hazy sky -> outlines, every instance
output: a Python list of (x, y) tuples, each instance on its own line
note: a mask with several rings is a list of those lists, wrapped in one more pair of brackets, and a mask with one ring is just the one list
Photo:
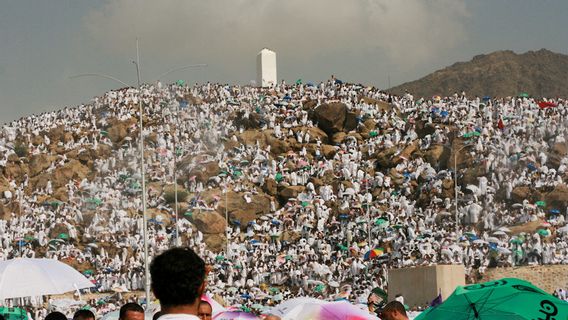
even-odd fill
[(175, 72), (161, 80), (169, 83), (181, 78), (191, 83), (208, 81), (244, 84), (255, 78), (255, 55), (265, 46), (277, 52), (278, 78), (290, 82), (300, 78), (310, 82), (324, 80), (333, 74), (342, 80), (373, 85), (383, 88), (387, 87), (389, 75), (392, 86), (418, 78), (458, 61), (466, 61), (478, 54), (507, 49), (522, 52), (546, 48), (556, 52), (567, 53), (568, 35), (568, 0), (152, 0), (0, 0), (0, 124), (27, 115), (79, 104), (120, 85), (110, 80), (95, 78), (68, 79), (73, 75), (84, 73), (101, 73), (111, 75), (134, 85), (136, 81), (135, 67), (131, 62), (136, 56), (136, 37), (140, 38), (142, 81), (149, 82), (171, 68), (191, 64), (206, 63), (209, 67)]

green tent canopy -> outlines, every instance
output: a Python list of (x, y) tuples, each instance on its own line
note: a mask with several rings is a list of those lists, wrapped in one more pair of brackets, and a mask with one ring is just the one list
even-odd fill
[(474, 131), (470, 131), (472, 132), (468, 132), (462, 135), (463, 138), (467, 138), (478, 137), (481, 135), (480, 132)]
[(536, 287), (529, 282), (514, 278), (504, 278), (499, 280), (465, 286), (459, 286), (446, 301), (439, 305), (428, 309), (419, 315), (415, 320), (474, 320), (478, 319), (488, 320), (509, 319), (513, 320), (562, 319), (568, 319), (568, 303), (557, 298)]

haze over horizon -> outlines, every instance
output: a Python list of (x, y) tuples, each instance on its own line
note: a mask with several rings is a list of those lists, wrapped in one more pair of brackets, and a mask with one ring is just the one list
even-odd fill
[(388, 76), (392, 86), (417, 79), (431, 72), (459, 61), (467, 61), (476, 55), (501, 50), (512, 50), (518, 53), (545, 48), (558, 53), (567, 53), (568, 23), (563, 17), (568, 13), (568, 2), (559, 0), (541, 1), (522, 0), (518, 1), (412, 0), (405, 1), (369, 0), (352, 1), (326, 0), (301, 1), (249, 0), (191, 1), (167, 0), (161, 1), (107, 0), (85, 1), (59, 0), (46, 2), (5, 0), (0, 13), (0, 39), (2, 46), (0, 57), (0, 119), (4, 123), (26, 115), (77, 105), (120, 85), (110, 80), (95, 78), (68, 79), (73, 75), (84, 73), (101, 73), (114, 76), (128, 83), (136, 84), (136, 71), (131, 61), (136, 57), (136, 36), (140, 39), (142, 74), (143, 82), (154, 82), (156, 76), (174, 67), (207, 62), (208, 68), (184, 70), (170, 74), (162, 81), (167, 82), (183, 79), (190, 83), (211, 81), (215, 82), (245, 84), (255, 78), (255, 56), (264, 46), (273, 49), (278, 54), (278, 78), (291, 82), (299, 78), (308, 81), (321, 81), (333, 74), (346, 81), (363, 83), (383, 88), (388, 87)]

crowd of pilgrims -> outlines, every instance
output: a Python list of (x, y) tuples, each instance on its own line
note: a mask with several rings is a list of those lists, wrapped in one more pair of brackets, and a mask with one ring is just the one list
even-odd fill
[[(64, 187), (67, 201), (55, 201), (53, 181), (33, 187), (31, 172), (16, 176), (3, 175), (10, 187), (1, 195), (4, 206), (16, 202), (19, 210), (5, 213), (0, 223), (0, 260), (23, 256), (55, 258), (80, 265), (99, 291), (144, 290), (144, 259), (141, 211), (142, 207), (139, 138), (139, 99), (144, 109), (145, 167), (148, 212), (157, 212), (148, 223), (149, 258), (177, 243), (194, 248), (210, 265), (208, 292), (223, 298), (228, 305), (261, 301), (269, 303), (296, 296), (364, 298), (375, 287), (386, 289), (388, 268), (441, 264), (464, 264), (468, 281), (477, 281), (489, 267), (568, 263), (567, 208), (538, 205), (529, 200), (513, 202), (513, 189), (524, 186), (537, 190), (551, 190), (565, 182), (568, 156), (552, 152), (552, 146), (565, 144), (568, 110), (565, 100), (548, 100), (554, 107), (542, 108), (536, 99), (525, 97), (490, 99), (456, 94), (417, 100), (409, 93), (398, 97), (373, 88), (332, 79), (318, 84), (282, 83), (270, 88), (217, 84), (194, 85), (153, 83), (137, 88), (114, 89), (84, 105), (25, 117), (4, 125), (0, 138), (0, 167), (5, 170), (22, 144), (30, 157), (44, 153), (56, 156), (45, 172), (53, 172), (69, 163), (69, 151), (86, 152), (108, 145), (112, 154), (91, 160), (95, 173), (81, 180), (71, 178)], [(273, 197), (269, 211), (246, 224), (230, 220), (223, 236), (230, 240), (214, 253), (205, 243), (205, 235), (191, 223), (191, 211), (214, 215), (224, 200), (224, 189), (233, 191), (250, 203), (270, 180), (281, 186), (304, 186), (296, 197), (285, 199)], [(323, 137), (306, 104), (315, 107), (328, 102), (342, 102), (356, 115), (357, 127), (340, 140)], [(237, 113), (240, 120), (257, 119), (259, 128), (253, 129), (294, 144), (297, 149), (275, 154), (270, 145), (258, 141), (245, 143), (240, 138), (247, 128), (235, 121)], [(197, 158), (175, 173), (181, 186), (190, 194), (185, 201), (187, 208), (175, 215), (174, 205), (156, 185), (174, 183), (174, 161)], [(403, 151), (414, 144), (419, 155), (440, 146), (453, 152), (448, 164), (436, 163), (423, 156), (403, 155)], [(203, 183), (188, 173), (204, 162), (217, 162), (220, 172)], [(458, 212), (453, 194), (454, 156), (457, 140), (461, 149), (457, 157), (470, 159), (469, 165), (458, 165)], [(109, 136), (110, 126), (120, 122), (128, 122), (127, 137), (113, 142)], [(390, 149), (398, 160), (389, 167), (378, 165), (377, 154)], [(66, 141), (51, 141), (47, 132), (58, 127), (74, 135)], [(513, 235), (512, 226), (540, 222), (539, 228)], [(463, 178), (474, 164), (479, 173), (475, 183), (466, 184)], [(212, 201), (199, 196), (208, 190), (219, 191)], [(66, 233), (53, 238), (53, 229), (63, 226)], [(327, 174), (340, 183), (320, 183)], [(371, 130), (364, 128), (370, 119), (377, 125)], [(418, 126), (433, 129), (425, 135)]]

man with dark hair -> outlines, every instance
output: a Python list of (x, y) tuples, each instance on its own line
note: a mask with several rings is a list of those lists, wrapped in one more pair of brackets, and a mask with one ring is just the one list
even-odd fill
[(205, 289), (205, 285), (206, 267), (204, 261), (192, 250), (188, 248), (172, 248), (155, 257), (150, 266), (151, 282), (151, 287), (155, 296), (160, 302), (162, 316), (158, 319), (163, 320), (176, 319), (193, 320), (199, 320), (198, 316), (198, 310), (201, 299), (200, 298)]
[(73, 317), (73, 320), (95, 320), (95, 316), (93, 312), (89, 310), (82, 309), (77, 311), (76, 311)]
[(54, 311), (50, 313), (45, 317), (45, 320), (68, 320), (66, 316), (62, 313), (58, 311)]
[(401, 302), (397, 301), (392, 301), (385, 305), (379, 316), (381, 320), (407, 320), (409, 319), (406, 313), (406, 310), (404, 306)]
[(144, 310), (139, 304), (135, 303), (126, 303), (120, 308), (119, 315), (119, 320), (144, 320)]

